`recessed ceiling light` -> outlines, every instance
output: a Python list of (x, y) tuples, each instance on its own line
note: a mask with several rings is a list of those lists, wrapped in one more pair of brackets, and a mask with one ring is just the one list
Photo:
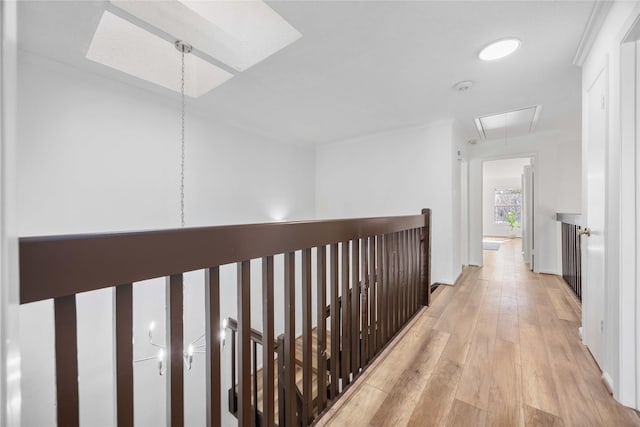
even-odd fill
[[(85, 58), (174, 91), (180, 92), (180, 57), (173, 44), (107, 11), (104, 11)], [(187, 55), (185, 59), (185, 94), (191, 97), (199, 97), (232, 78), (232, 74), (194, 55)]]
[(513, 53), (520, 47), (521, 43), (520, 39), (514, 38), (506, 38), (493, 42), (487, 46), (482, 49), (478, 55), (479, 59), (486, 61), (490, 61), (500, 59), (509, 55)]

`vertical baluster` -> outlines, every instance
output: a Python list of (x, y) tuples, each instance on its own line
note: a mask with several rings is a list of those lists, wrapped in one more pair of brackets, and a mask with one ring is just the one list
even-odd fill
[(284, 255), (284, 267), (285, 271), (284, 290), (285, 333), (284, 336), (284, 376), (285, 398), (285, 421), (287, 427), (297, 425), (296, 408), (297, 405), (295, 373), (295, 252), (289, 252)]
[(229, 404), (229, 408), (230, 412), (237, 416), (238, 409), (237, 400), (237, 390), (236, 386), (237, 382), (236, 368), (237, 362), (236, 353), (236, 331), (232, 331), (231, 334), (231, 385), (232, 385), (228, 398)]
[(415, 245), (416, 255), (416, 309), (418, 309), (422, 306), (421, 293), (420, 289), (421, 289), (422, 278), (421, 273), (422, 269), (421, 246), (422, 246), (421, 235), (422, 231), (418, 228), (416, 231), (416, 240)]
[(411, 265), (410, 244), (411, 240), (410, 234), (410, 230), (404, 230), (404, 242), (405, 284), (405, 322), (409, 319), (412, 313), (411, 299), (412, 291), (412, 276)]
[(327, 387), (326, 380), (326, 374), (327, 370), (326, 365), (326, 246), (317, 247), (317, 365), (318, 373), (317, 386), (318, 390), (317, 403), (318, 413), (323, 411), (326, 405), (326, 391)]
[(285, 420), (286, 412), (286, 395), (284, 373), (284, 358), (285, 360), (284, 351), (284, 335), (279, 335), (278, 338), (277, 352), (278, 374), (277, 380), (278, 384), (278, 426), (286, 426)]
[(115, 288), (115, 310), (116, 354), (117, 419), (117, 426), (133, 427), (134, 418), (133, 395), (134, 391), (133, 376), (133, 343), (132, 339), (133, 321), (133, 307), (132, 284), (128, 284), (119, 286)]
[(420, 294), (418, 290), (420, 289), (420, 230), (414, 227), (413, 232), (413, 311), (417, 311), (420, 305)]
[(238, 411), (237, 416), (240, 426), (246, 426), (250, 425), (252, 419), (251, 402), (251, 323), (250, 274), (250, 261), (237, 262), (237, 305), (238, 327), (238, 337), (239, 341), (238, 350)]
[(312, 354), (311, 301), (311, 273), (311, 249), (307, 248), (302, 251), (302, 326), (303, 342), (302, 346), (303, 366), (303, 382), (302, 393), (303, 397), (302, 420), (302, 425), (308, 425), (312, 418), (313, 409), (312, 382)]
[(330, 291), (331, 303), (330, 307), (331, 329), (331, 346), (330, 369), (331, 378), (330, 391), (330, 396), (332, 400), (336, 397), (339, 391), (338, 385), (339, 381), (339, 363), (340, 329), (340, 321), (338, 291), (338, 244), (332, 244), (330, 247)]
[(404, 256), (403, 252), (404, 236), (404, 232), (397, 232), (397, 251), (398, 273), (398, 287), (399, 299), (398, 308), (399, 306), (397, 330), (399, 330), (404, 322), (404, 303), (405, 279), (406, 277), (404, 267)]
[(263, 364), (262, 372), (263, 378), (263, 426), (268, 427), (273, 427), (275, 422), (275, 410), (274, 406), (275, 384), (274, 349), (274, 263), (273, 256), (262, 257), (262, 268), (263, 332), (262, 348)]
[(414, 269), (413, 248), (413, 244), (414, 230), (408, 230), (407, 233), (408, 240), (407, 245), (407, 259), (408, 267), (409, 285), (408, 289), (409, 293), (409, 297), (408, 301), (409, 307), (409, 318), (413, 315), (415, 311), (414, 300)]
[(368, 359), (371, 360), (378, 349), (379, 337), (379, 320), (378, 322), (379, 314), (378, 291), (379, 287), (377, 278), (376, 253), (376, 237), (372, 235), (369, 239), (369, 262), (370, 294), (369, 302), (370, 322), (370, 343)]
[(59, 426), (79, 426), (79, 418), (78, 377), (77, 344), (76, 295), (54, 298), (55, 347), (56, 369), (57, 420)]
[(343, 390), (350, 382), (350, 347), (351, 343), (350, 339), (351, 321), (350, 291), (349, 274), (349, 250), (350, 242), (346, 241), (341, 244), (342, 255), (341, 266), (341, 283), (342, 287), (341, 300), (341, 333), (342, 345), (341, 347), (342, 355), (341, 359), (342, 385)]
[(352, 306), (351, 313), (351, 352), (352, 356), (351, 361), (351, 370), (355, 378), (359, 371), (360, 363), (360, 308), (361, 288), (359, 275), (360, 271), (360, 243), (359, 238), (351, 241), (352, 282), (351, 305)]
[(390, 336), (394, 336), (397, 330), (398, 320), (398, 267), (397, 260), (398, 262), (397, 251), (397, 233), (392, 233), (391, 236), (391, 280), (390, 280), (392, 292), (392, 313), (391, 328), (392, 326)]
[(362, 288), (361, 329), (361, 338), (362, 342), (361, 351), (361, 363), (363, 367), (368, 363), (369, 359), (370, 320), (369, 315), (369, 298), (372, 281), (369, 272), (369, 237), (362, 238), (361, 266), (362, 270), (361, 275), (362, 279)]
[(413, 230), (409, 230), (407, 233), (408, 240), (407, 245), (407, 261), (408, 265), (409, 285), (409, 316), (411, 317), (414, 312), (414, 271), (413, 248)]
[(256, 340), (251, 342), (252, 348), (252, 414), (251, 425), (255, 426), (257, 427), (261, 425), (259, 421), (258, 404), (258, 379), (257, 348), (257, 344)]
[(167, 393), (168, 400), (167, 411), (167, 418), (172, 426), (180, 427), (184, 425), (184, 383), (183, 372), (184, 368), (183, 353), (183, 274), (170, 275), (167, 279), (166, 291), (167, 319), (167, 340), (166, 345), (169, 355), (169, 359), (167, 365), (168, 388)]
[(406, 260), (404, 252), (404, 240), (405, 235), (404, 230), (398, 233), (398, 252), (399, 274), (398, 272), (399, 280), (398, 282), (399, 284), (400, 301), (399, 306), (400, 307), (399, 314), (399, 320), (397, 328), (399, 331), (404, 323), (405, 319), (405, 311), (406, 277), (405, 260)]
[(404, 280), (403, 257), (402, 251), (403, 239), (403, 232), (397, 232), (396, 235), (396, 251), (397, 273), (398, 297), (398, 312), (396, 328), (396, 332), (400, 330), (402, 324), (404, 319), (403, 310), (404, 312)]
[(402, 267), (403, 267), (402, 262), (402, 232), (398, 232), (396, 235), (396, 262), (397, 270), (396, 274), (397, 280), (397, 299), (398, 297), (397, 306), (397, 315), (396, 332), (400, 329), (403, 319), (403, 277), (404, 273)]
[(431, 209), (425, 208), (421, 211), (425, 218), (424, 236), (423, 249), (423, 283), (421, 287), (422, 289), (422, 304), (428, 306), (431, 302), (431, 294), (430, 290), (431, 280), (431, 270), (430, 272), (431, 261)]
[(389, 301), (388, 278), (387, 235), (380, 235), (377, 242), (379, 277), (378, 299), (380, 308), (378, 320), (379, 324), (379, 348), (383, 347), (387, 341), (388, 333), (388, 312), (387, 308)]
[[(206, 376), (207, 426), (213, 427), (217, 427), (221, 425), (221, 396), (220, 389), (221, 385), (220, 372), (220, 334), (221, 330), (220, 319), (219, 267), (205, 269), (205, 336), (206, 358)], [(235, 382), (233, 382), (231, 387), (235, 387)]]
[(411, 288), (412, 290), (411, 281), (412, 276), (411, 271), (410, 242), (410, 231), (405, 229), (404, 234), (404, 243), (405, 285), (405, 320), (408, 320), (412, 312), (411, 309)]
[(403, 285), (402, 281), (404, 272), (402, 270), (402, 231), (396, 233), (396, 264), (397, 268), (396, 273), (396, 281), (398, 293), (397, 292), (398, 300), (398, 314), (396, 322), (396, 332), (400, 330), (400, 326), (402, 325), (402, 297)]

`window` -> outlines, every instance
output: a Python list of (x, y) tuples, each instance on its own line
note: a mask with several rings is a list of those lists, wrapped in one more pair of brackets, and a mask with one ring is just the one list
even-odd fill
[(516, 212), (516, 219), (518, 224), (521, 224), (521, 205), (522, 207), (521, 193), (521, 189), (495, 189), (494, 204), (494, 219), (496, 223), (507, 223), (506, 216), (510, 211)]

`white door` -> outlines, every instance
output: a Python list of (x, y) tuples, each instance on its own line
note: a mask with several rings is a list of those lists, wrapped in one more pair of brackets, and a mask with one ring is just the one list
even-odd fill
[(583, 332), (584, 342), (589, 348), (595, 359), (601, 366), (604, 361), (604, 353), (605, 271), (604, 267), (605, 253), (605, 170), (608, 106), (607, 90), (608, 78), (607, 71), (603, 70), (588, 90), (587, 95), (586, 150), (585, 154), (586, 164), (586, 200), (583, 200), (586, 226), (591, 230), (591, 236), (582, 236), (583, 260)]

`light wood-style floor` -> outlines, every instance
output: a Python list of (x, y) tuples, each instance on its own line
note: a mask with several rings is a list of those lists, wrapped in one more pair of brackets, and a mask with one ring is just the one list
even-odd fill
[(519, 238), (502, 244), (499, 251), (485, 251), (485, 267), (468, 268), (457, 287), (440, 287), (431, 306), (416, 317), (392, 348), (387, 349), (350, 389), (342, 400), (320, 420), (319, 425), (344, 426), (485, 426), (619, 426), (640, 425), (640, 417), (633, 411), (620, 405), (611, 397), (600, 379), (600, 371), (579, 338), (580, 310), (558, 276), (531, 273), (522, 261)]

